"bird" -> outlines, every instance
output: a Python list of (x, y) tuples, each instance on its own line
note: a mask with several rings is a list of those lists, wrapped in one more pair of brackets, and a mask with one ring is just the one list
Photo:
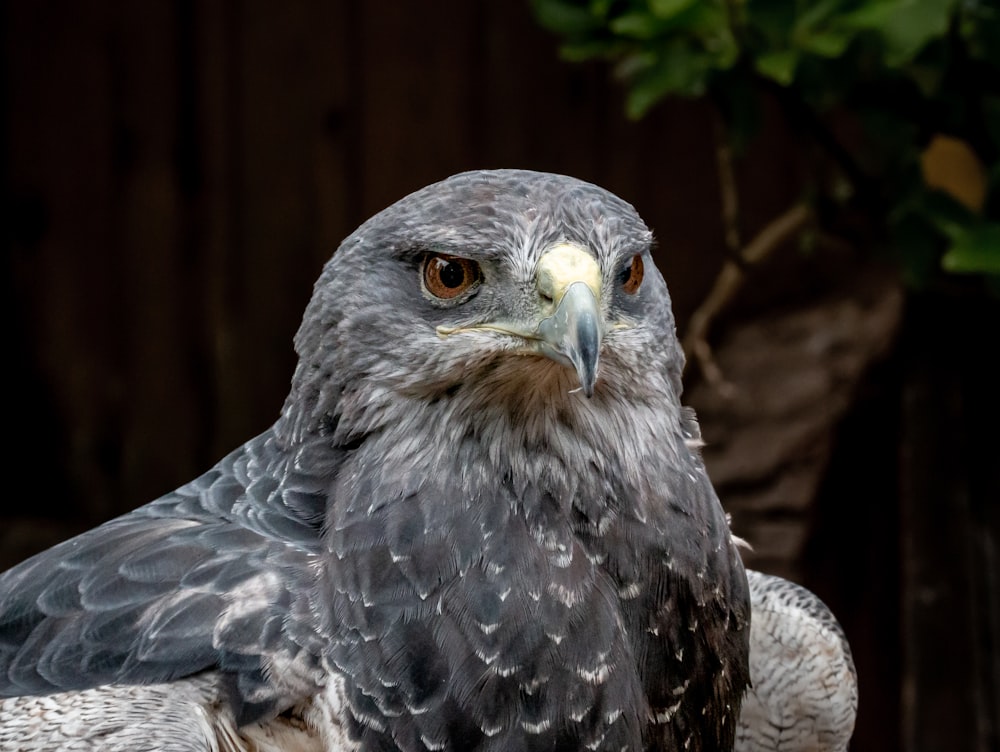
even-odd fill
[(854, 729), (858, 705), (858, 677), (849, 643), (842, 627), (829, 607), (807, 588), (783, 578), (747, 568), (746, 572), (751, 594), (750, 686), (743, 700), (734, 749), (739, 752), (847, 752)]
[(750, 585), (725, 515), (699, 454), (695, 414), (681, 404), (683, 359), (667, 286), (653, 260), (653, 235), (632, 205), (602, 187), (567, 176), (518, 169), (463, 172), (413, 192), (372, 217), (346, 238), (323, 268), (294, 339), (297, 358), (289, 392), (274, 425), (177, 490), (28, 559), (0, 576), (0, 750), (329, 750), (732, 750), (750, 668)]

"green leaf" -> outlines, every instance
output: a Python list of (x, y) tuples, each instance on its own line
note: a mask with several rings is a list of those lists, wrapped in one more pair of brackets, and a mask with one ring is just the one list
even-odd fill
[(615, 0), (591, 0), (589, 5), (592, 15), (601, 19), (606, 19)]
[(698, 0), (649, 0), (649, 7), (653, 15), (661, 19), (670, 19), (691, 7)]
[(567, 37), (576, 38), (593, 32), (603, 26), (601, 20), (593, 15), (589, 9), (569, 0), (533, 0), (532, 4), (535, 17), (542, 27)]
[(754, 63), (759, 73), (784, 86), (788, 86), (793, 81), (796, 67), (799, 60), (799, 53), (794, 50), (779, 50), (756, 56)]
[(655, 65), (639, 73), (636, 77), (626, 100), (627, 115), (634, 119), (640, 118), (654, 105), (670, 94), (686, 96), (700, 96), (705, 92), (711, 61), (705, 54), (681, 42), (676, 42), (665, 47)]
[(1000, 224), (992, 223), (983, 223), (969, 229), (957, 238), (941, 259), (942, 267), (947, 271), (955, 273), (983, 273), (1000, 275)]
[(980, 221), (979, 217), (964, 205), (949, 194), (941, 190), (924, 188), (917, 200), (921, 211), (926, 221), (953, 244), (969, 233)]
[(845, 51), (851, 40), (850, 35), (843, 32), (829, 31), (805, 35), (796, 38), (797, 47), (820, 56), (830, 58), (840, 57)]
[(650, 77), (636, 83), (629, 91), (626, 98), (626, 111), (627, 117), (633, 120), (639, 120), (657, 103), (665, 97), (670, 91), (669, 85), (654, 77)]
[(795, 25), (797, 31), (802, 30), (810, 30), (818, 27), (828, 21), (842, 11), (843, 0), (819, 0), (810, 3), (802, 12)]
[(644, 11), (631, 11), (611, 20), (608, 27), (614, 34), (640, 40), (646, 40), (654, 38), (662, 29), (662, 23), (653, 15)]
[(631, 52), (623, 55), (618, 63), (615, 67), (615, 73), (619, 78), (627, 80), (636, 78), (643, 72), (648, 70), (656, 65), (657, 57), (655, 53), (647, 50), (637, 52)]
[(912, 4), (912, 0), (875, 0), (877, 1), (863, 3), (858, 9), (842, 16), (842, 21), (854, 28), (876, 30), (880, 29), (892, 21), (894, 16), (906, 6)]
[(933, 39), (944, 37), (947, 33), (952, 13), (958, 0), (886, 0), (864, 4), (859, 9), (841, 17), (839, 22), (848, 28), (874, 32), (882, 39), (884, 46), (883, 56), (887, 65), (891, 67), (899, 67), (910, 61)]

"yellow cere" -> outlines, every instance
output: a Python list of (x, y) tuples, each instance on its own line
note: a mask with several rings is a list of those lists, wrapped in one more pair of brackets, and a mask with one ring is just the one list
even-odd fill
[(601, 297), (602, 277), (599, 265), (592, 255), (578, 245), (563, 243), (553, 247), (544, 254), (539, 262), (536, 274), (536, 284), (539, 292), (549, 297), (557, 305), (571, 284), (582, 281), (590, 288), (596, 300), (600, 301)]

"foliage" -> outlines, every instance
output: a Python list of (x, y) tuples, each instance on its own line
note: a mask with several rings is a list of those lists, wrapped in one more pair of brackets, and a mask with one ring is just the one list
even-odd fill
[[(627, 86), (626, 111), (639, 119), (666, 96), (707, 97), (719, 109), (734, 147), (746, 146), (756, 132), (762, 95), (776, 100), (796, 131), (809, 134), (813, 154), (814, 183), (803, 189), (831, 207), (862, 211), (869, 225), (896, 250), (910, 282), (923, 283), (939, 271), (1000, 276), (1000, 4), (980, 0), (558, 0), (532, 0), (537, 20), (562, 38), (562, 54), (571, 61), (599, 58), (612, 61)], [(846, 119), (861, 136), (848, 143), (834, 135)]]

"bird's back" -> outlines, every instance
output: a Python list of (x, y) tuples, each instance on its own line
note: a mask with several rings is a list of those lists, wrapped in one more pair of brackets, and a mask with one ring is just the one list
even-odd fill
[(846, 752), (853, 732), (858, 700), (857, 677), (851, 651), (841, 626), (827, 606), (814, 594), (801, 586), (778, 577), (748, 570), (752, 607), (750, 669), (752, 684), (744, 701), (735, 752), (773, 752), (777, 750), (798, 750), (814, 752)]

